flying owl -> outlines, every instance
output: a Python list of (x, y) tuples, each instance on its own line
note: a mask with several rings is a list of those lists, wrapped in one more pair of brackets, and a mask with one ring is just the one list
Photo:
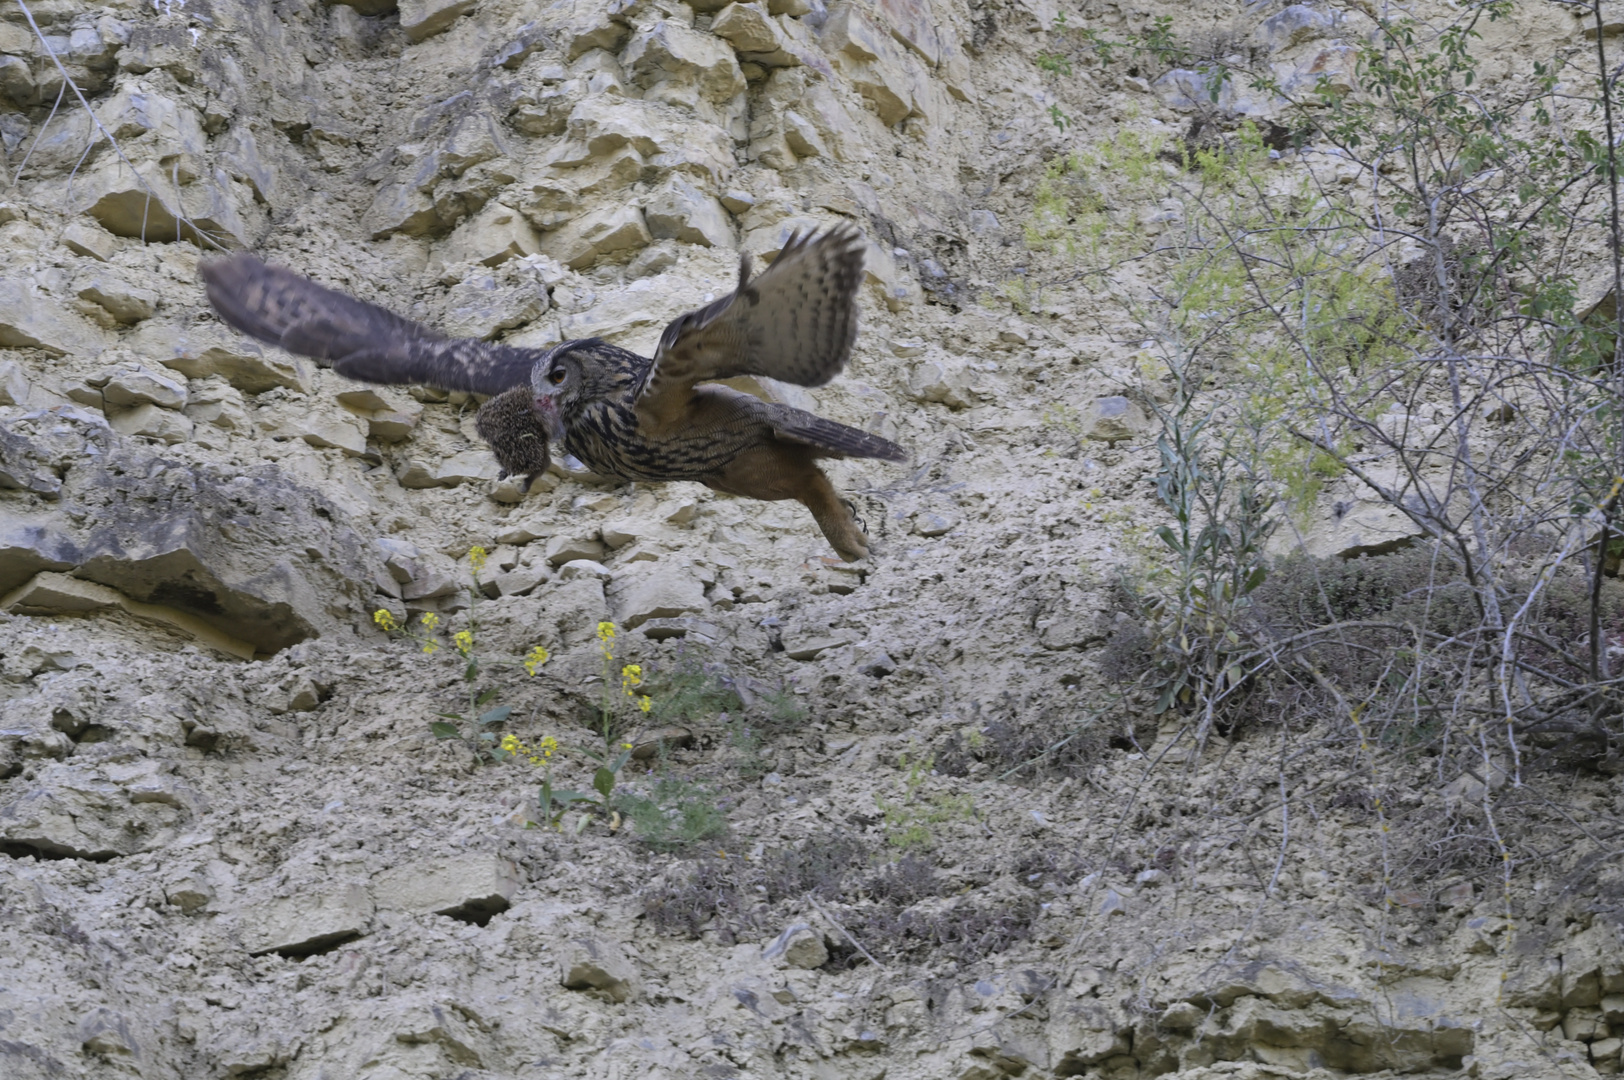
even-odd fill
[(569, 341), (544, 349), (505, 346), (474, 339), (452, 340), (420, 324), (244, 254), (203, 264), (202, 273), (212, 306), (228, 324), (258, 339), (330, 363), (343, 376), (376, 384), (416, 384), (493, 395), (478, 412), (476, 429), (491, 446), (505, 475), (524, 475), (524, 490), (550, 463), (550, 447), (558, 446), (598, 474), (630, 481), (696, 480), (717, 491), (762, 500), (797, 499), (809, 509), (836, 553), (849, 562), (867, 557), (868, 541), (853, 513), (816, 462), (825, 458), (907, 459), (900, 445), (863, 431), (717, 384), (716, 380), (753, 374), (807, 387), (826, 384), (845, 367), (857, 334), (856, 292), (861, 282), (864, 243), (854, 226), (841, 225), (817, 235), (794, 235), (767, 269), (752, 279), (750, 257), (741, 258), (738, 289), (727, 297), (681, 316), (666, 326), (652, 360), (595, 338)]

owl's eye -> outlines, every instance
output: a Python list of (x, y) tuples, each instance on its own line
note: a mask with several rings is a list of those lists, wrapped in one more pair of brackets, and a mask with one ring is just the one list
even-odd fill
[(548, 376), (550, 382), (555, 385), (561, 384), (565, 381), (566, 375), (565, 371), (561, 369), (555, 369)]

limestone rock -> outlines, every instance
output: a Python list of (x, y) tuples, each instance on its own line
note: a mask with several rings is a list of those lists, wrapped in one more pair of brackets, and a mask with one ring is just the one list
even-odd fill
[(616, 622), (631, 630), (651, 619), (664, 619), (708, 610), (709, 604), (705, 597), (703, 584), (688, 565), (671, 559), (663, 559), (653, 562), (640, 562), (618, 572), (606, 595)]
[(601, 260), (629, 254), (649, 244), (652, 238), (641, 211), (636, 205), (607, 205), (587, 213), (542, 238), (540, 250), (573, 269), (584, 269)]
[(376, 906), (383, 910), (400, 910), (422, 915), (437, 914), (482, 923), (495, 913), (506, 910), (519, 884), (518, 871), (510, 861), (493, 855), (466, 854), (412, 862), (386, 870), (374, 876), (371, 887)]
[(856, 635), (848, 631), (800, 632), (786, 631), (783, 637), (785, 655), (791, 659), (800, 660), (814, 660), (823, 652), (850, 644), (858, 639)]
[(943, 404), (952, 409), (964, 409), (975, 403), (970, 386), (968, 373), (962, 364), (946, 360), (925, 360), (916, 365), (910, 373), (907, 388), (909, 397), (916, 401)]
[(575, 560), (586, 560), (597, 561), (602, 559), (605, 553), (604, 545), (595, 537), (555, 536), (547, 545), (545, 556), (546, 562), (556, 567)]
[(282, 386), (301, 393), (309, 393), (314, 384), (314, 369), (309, 361), (269, 347), (264, 347), (217, 325), (207, 325), (191, 328), (148, 322), (127, 340), (128, 347), (142, 355), (156, 357), (161, 364), (192, 379), (204, 379), (216, 375), (243, 393), (256, 394)]
[(64, 763), (43, 767), (36, 782), (23, 789), (8, 791), (8, 798), (0, 804), (0, 841), (60, 857), (102, 860), (153, 849), (173, 839), (176, 829), (190, 816), (174, 807), (156, 804), (135, 805), (124, 787), (98, 778), (80, 766)]
[(118, 239), (105, 230), (91, 223), (76, 221), (67, 226), (62, 235), (63, 245), (76, 254), (97, 259), (103, 263), (112, 259), (118, 248)]
[(1112, 443), (1141, 438), (1150, 430), (1151, 424), (1144, 412), (1137, 404), (1122, 396), (1105, 396), (1097, 399), (1084, 409), (1081, 420), (1084, 437)]
[(193, 430), (193, 421), (184, 414), (146, 402), (124, 411), (110, 412), (108, 419), (113, 430), (124, 436), (138, 436), (158, 439), (168, 444), (184, 442), (190, 438)]
[(75, 210), (87, 213), (111, 234), (154, 242), (187, 241), (200, 244), (205, 236), (220, 244), (239, 248), (248, 246), (263, 217), (255, 208), (252, 192), (221, 169), (176, 188), (169, 172), (157, 162), (139, 163), (133, 168), (116, 159), (106, 159), (76, 181), (73, 190)]
[(143, 404), (150, 404), (168, 409), (182, 408), (187, 402), (188, 394), (186, 386), (156, 373), (138, 364), (123, 364), (112, 371), (108, 380), (102, 387), (103, 397), (107, 404), (123, 407), (131, 407)]
[(107, 343), (104, 335), (82, 317), (37, 290), (24, 277), (0, 275), (0, 347), (38, 348), (54, 356), (70, 354), (89, 356), (100, 353)]
[(599, 563), (589, 559), (581, 558), (565, 562), (559, 569), (560, 581), (569, 581), (584, 579), (607, 583), (614, 576), (610, 570)]
[(621, 54), (621, 64), (650, 98), (682, 107), (690, 106), (695, 96), (713, 104), (723, 103), (745, 91), (746, 83), (732, 49), (714, 36), (665, 20), (634, 34)]
[(151, 317), (156, 311), (159, 296), (154, 291), (134, 286), (119, 278), (105, 273), (100, 273), (81, 278), (77, 284), (77, 295), (82, 299), (96, 304), (105, 310), (118, 322), (125, 325), (131, 325)]
[(1258, 36), (1267, 48), (1274, 50), (1284, 49), (1302, 42), (1325, 36), (1331, 32), (1335, 22), (1331, 15), (1302, 4), (1292, 4), (1266, 19), (1258, 31)]
[(462, 224), (447, 240), (440, 254), (447, 263), (477, 262), (487, 266), (496, 266), (511, 258), (535, 254), (539, 249), (539, 239), (530, 223), (516, 211), (500, 203), (491, 203), (478, 215)]
[(769, 53), (777, 51), (782, 46), (782, 36), (761, 2), (749, 3), (731, 3), (717, 14), (712, 21), (711, 32), (726, 39), (741, 53)]
[[(106, 429), (54, 413), (12, 424), (13, 440), (0, 441), (0, 472), (24, 476), (61, 470), (62, 494), (87, 510), (80, 521), (42, 513), (34, 496), (0, 489), (0, 593), (8, 592), (42, 570), (72, 571), (72, 576), (112, 587), (132, 600), (177, 608), (266, 653), (346, 625), (345, 606), (358, 614), (364, 611), (383, 566), (336, 505), (266, 465), (248, 470), (171, 462), (129, 443), (118, 444)], [(149, 405), (140, 407), (184, 420), (179, 414)]]
[(29, 382), (21, 365), (14, 361), (0, 361), (0, 405), (22, 405), (28, 401), (30, 390)]
[(789, 966), (806, 970), (814, 970), (823, 966), (828, 960), (828, 952), (821, 935), (804, 923), (796, 923), (786, 928), (763, 952), (768, 959), (781, 959)]
[(559, 981), (565, 988), (573, 990), (591, 990), (616, 1003), (623, 1003), (634, 999), (640, 991), (640, 982), (633, 965), (619, 945), (607, 939), (594, 936), (584, 936), (571, 939), (563, 944)]
[(473, 10), (478, 0), (399, 0), (400, 27), (411, 43), (418, 43), (444, 31), (460, 16)]
[(375, 906), (365, 887), (358, 884), (340, 885), (312, 881), (289, 897), (272, 899), (249, 907), (241, 915), (241, 938), (246, 952), (251, 956), (274, 952), (287, 956), (307, 955), (364, 934), (370, 929)]
[(734, 243), (733, 233), (726, 212), (715, 198), (702, 192), (679, 174), (674, 173), (650, 197), (643, 210), (649, 233), (656, 238), (668, 238), (709, 247), (731, 248)]

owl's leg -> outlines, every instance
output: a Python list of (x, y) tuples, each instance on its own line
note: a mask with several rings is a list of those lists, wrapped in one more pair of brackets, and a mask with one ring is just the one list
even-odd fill
[(860, 526), (851, 503), (841, 498), (823, 471), (814, 466), (803, 490), (797, 497), (811, 512), (830, 544), (845, 561), (855, 562), (867, 557), (869, 551), (867, 538)]
[(769, 501), (792, 499), (802, 502), (811, 512), (831, 546), (845, 561), (856, 562), (868, 556), (868, 542), (849, 503), (842, 499), (804, 446), (766, 443), (739, 454), (723, 470), (704, 479), (707, 486), (725, 493)]

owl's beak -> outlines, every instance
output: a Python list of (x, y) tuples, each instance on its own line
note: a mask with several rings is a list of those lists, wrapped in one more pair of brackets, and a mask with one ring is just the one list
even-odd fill
[(566, 430), (557, 406), (556, 398), (550, 394), (535, 397), (533, 408), (538, 419), (546, 430), (549, 442), (556, 446), (562, 446), (565, 439)]

